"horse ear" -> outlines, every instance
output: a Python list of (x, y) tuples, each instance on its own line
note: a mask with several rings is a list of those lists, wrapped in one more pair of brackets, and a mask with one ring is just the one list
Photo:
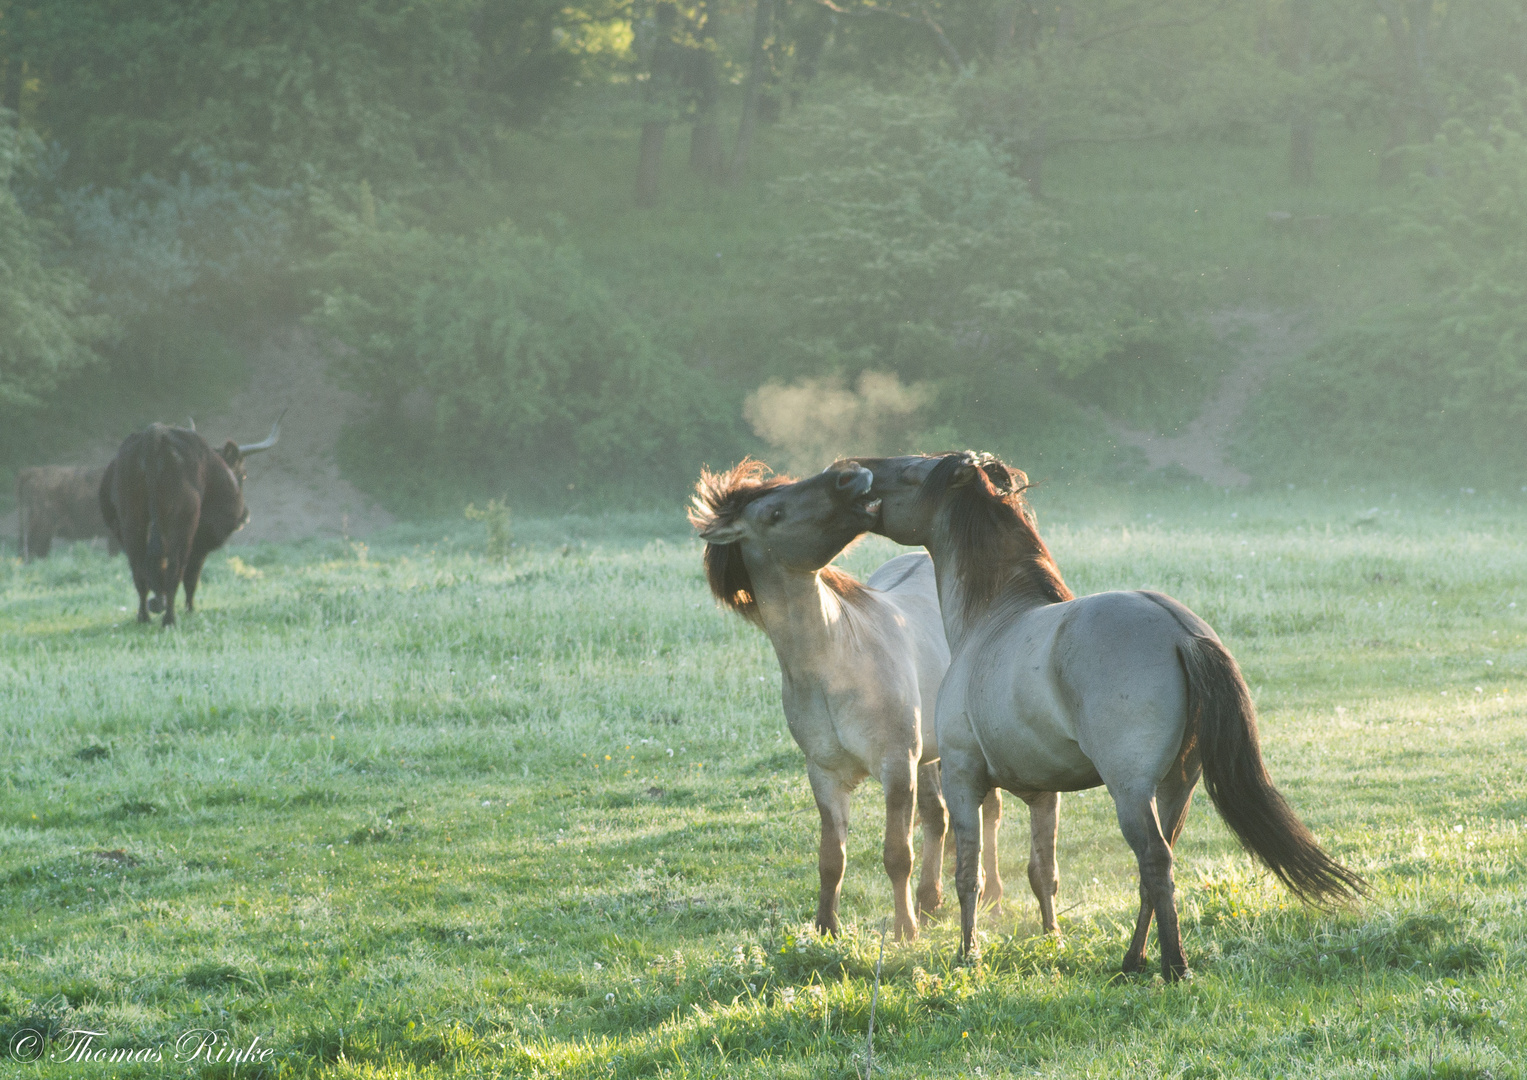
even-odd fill
[(724, 521), (717, 521), (699, 530), (699, 536), (708, 543), (718, 545), (725, 545), (737, 542), (743, 539), (746, 534), (746, 528), (740, 520), (733, 519)]
[(975, 481), (979, 473), (977, 466), (967, 461), (963, 461), (954, 471), (950, 481), (950, 487), (955, 488), (966, 486)]
[(1021, 470), (1010, 467), (994, 458), (983, 463), (982, 470), (998, 493), (1005, 496), (1022, 490), (1028, 486), (1027, 475)]

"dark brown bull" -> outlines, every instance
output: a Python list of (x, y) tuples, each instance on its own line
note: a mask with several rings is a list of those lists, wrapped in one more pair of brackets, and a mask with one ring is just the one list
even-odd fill
[(194, 610), (194, 596), (205, 559), (249, 520), (242, 493), (245, 457), (275, 445), (279, 435), (279, 418), (264, 441), (243, 446), (230, 440), (217, 452), (195, 431), (156, 423), (126, 439), (100, 481), (99, 500), (102, 515), (127, 554), (140, 600), (138, 622), (149, 622), (149, 611), (163, 611), (163, 626), (173, 625), (175, 592), (184, 583), (186, 611)]
[(82, 540), (100, 536), (107, 538), (109, 554), (115, 555), (118, 549), (116, 539), (102, 517), (98, 491), (103, 470), (99, 467), (53, 465), (18, 470), (19, 548), (23, 559), (47, 558), (53, 539)]

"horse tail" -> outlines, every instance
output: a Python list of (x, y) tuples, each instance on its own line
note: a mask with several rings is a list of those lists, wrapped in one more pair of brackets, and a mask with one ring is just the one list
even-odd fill
[(1187, 680), (1188, 737), (1196, 740), (1204, 776), (1204, 785), (1219, 813), (1243, 845), (1261, 860), (1291, 891), (1307, 902), (1352, 898), (1369, 892), (1364, 879), (1326, 854), (1274, 785), (1264, 765), (1260, 750), (1256, 714), (1249, 690), (1234, 658), (1216, 638), (1192, 632), (1177, 648)]

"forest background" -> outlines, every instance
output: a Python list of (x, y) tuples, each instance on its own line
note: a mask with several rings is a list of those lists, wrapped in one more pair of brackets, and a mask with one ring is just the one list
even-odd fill
[(1298, 325), (1227, 442), (1228, 463), (1261, 485), (1372, 480), (1517, 489), (1527, 456), (1527, 3), (1522, 0), (927, 0), (6, 0), (0, 13), (0, 492), (18, 469), (115, 442), (141, 424), (220, 408), (247, 382), (249, 357), (272, 332), (301, 324), (328, 350), (327, 373), (364, 403), (338, 437), (345, 477), (398, 515), (456, 512), (468, 499), (505, 496), (516, 506), (651, 505), (679, 498), (703, 461), (722, 465), (750, 452), (808, 468), (839, 450), (988, 447), (1042, 476), (1122, 482), (1146, 476), (1145, 456), (1119, 439), (1120, 428), (1171, 434), (1195, 418), (1236, 361), (1249, 315)]

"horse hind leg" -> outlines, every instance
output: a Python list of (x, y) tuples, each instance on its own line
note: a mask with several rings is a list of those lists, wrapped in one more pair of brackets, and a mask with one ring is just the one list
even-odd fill
[(944, 850), (948, 827), (947, 809), (942, 795), (939, 763), (935, 761), (920, 766), (918, 772), (917, 804), (923, 830), (922, 862), (917, 893), (917, 906), (920, 925), (925, 925), (942, 904), (942, 878)]
[[(1157, 809), (1162, 832), (1170, 848), (1174, 849), (1183, 827), (1198, 777), (1197, 770), (1185, 771), (1179, 778), (1170, 778), (1157, 788)], [(1133, 938), (1122, 967), (1123, 972), (1132, 973), (1144, 969), (1146, 941), (1154, 909), (1150, 896), (1142, 877), (1141, 888), (1141, 905)]]
[(999, 912), (1004, 890), (999, 868), (998, 837), (1002, 822), (1002, 801), (1000, 789), (991, 788), (981, 804), (983, 835), (982, 859), (983, 871), (983, 882), (980, 901), (982, 907)]
[(1027, 877), (1039, 905), (1041, 922), (1045, 934), (1060, 934), (1055, 912), (1055, 901), (1059, 888), (1059, 875), (1056, 856), (1058, 830), (1059, 793), (1046, 791), (1027, 799), (1030, 811), (1031, 843)]
[(896, 940), (912, 940), (916, 938), (918, 929), (910, 883), (913, 863), (912, 829), (914, 808), (917, 801), (917, 765), (910, 757), (888, 759), (882, 764), (881, 777), (886, 799), (886, 820), (883, 855), (884, 867), (891, 882), (895, 906)]
[(1182, 951), (1179, 926), (1175, 906), (1172, 851), (1162, 831), (1156, 798), (1152, 792), (1135, 790), (1115, 793), (1115, 803), (1121, 830), (1136, 856), (1141, 885), (1141, 909), (1134, 938), (1122, 968), (1127, 972), (1138, 970), (1143, 963), (1144, 941), (1153, 912), (1157, 918), (1163, 977), (1171, 981), (1187, 976), (1188, 970)]

